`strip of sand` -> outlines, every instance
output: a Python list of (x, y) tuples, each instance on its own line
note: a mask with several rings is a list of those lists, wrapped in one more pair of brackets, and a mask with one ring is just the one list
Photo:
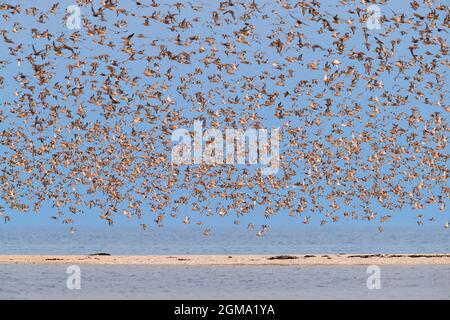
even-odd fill
[(334, 254), (308, 255), (191, 255), (173, 255), (169, 256), (155, 255), (137, 256), (113, 255), (102, 254), (83, 255), (0, 255), (0, 264), (84, 264), (127, 265), (191, 265), (195, 266), (206, 265), (308, 265), (446, 265), (450, 265), (450, 254), (344, 254), (340, 255)]

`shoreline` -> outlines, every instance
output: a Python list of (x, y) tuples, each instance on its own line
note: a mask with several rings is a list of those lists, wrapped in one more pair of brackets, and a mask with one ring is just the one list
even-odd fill
[(448, 254), (343, 254), (289, 255), (140, 255), (111, 255), (103, 254), (81, 255), (0, 255), (0, 264), (76, 264), (109, 265), (147, 265), (152, 266), (172, 265), (195, 266), (246, 265), (250, 266), (267, 265), (287, 265), (291, 266), (322, 265), (434, 265), (450, 265), (450, 253)]

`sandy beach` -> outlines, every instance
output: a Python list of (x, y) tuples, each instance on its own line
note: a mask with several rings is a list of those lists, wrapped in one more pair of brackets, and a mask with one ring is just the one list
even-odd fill
[(137, 256), (121, 255), (92, 254), (92, 255), (6, 255), (0, 256), (0, 264), (69, 264), (142, 265), (188, 265), (197, 266), (220, 265), (331, 265), (450, 265), (450, 254), (352, 254), (338, 255), (334, 254), (312, 255), (199, 255), (174, 255), (170, 256), (156, 255)]

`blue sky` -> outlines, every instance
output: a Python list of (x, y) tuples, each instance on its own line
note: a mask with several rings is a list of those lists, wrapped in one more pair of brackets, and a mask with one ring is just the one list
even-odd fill
[[(145, 66), (142, 60), (128, 61), (129, 55), (120, 51), (122, 38), (134, 33), (133, 41), (134, 49), (144, 51), (143, 56), (157, 54), (159, 49), (148, 45), (152, 41), (157, 40), (175, 53), (187, 49), (174, 45), (175, 32), (169, 32), (167, 26), (161, 23), (153, 23), (147, 27), (142, 26), (143, 18), (120, 16), (128, 21), (128, 25), (122, 29), (114, 25), (119, 19), (115, 13), (106, 10), (106, 21), (98, 22), (106, 28), (108, 38), (118, 46), (114, 49), (96, 45), (83, 29), (79, 31), (81, 40), (77, 44), (82, 58), (92, 62), (95, 56), (107, 53), (111, 60), (123, 61), (130, 76), (140, 76), (139, 88), (165, 81), (170, 84), (164, 96), (169, 96), (177, 102), (174, 106), (186, 120), (202, 115), (189, 103), (181, 103), (182, 99), (176, 88), (181, 83), (172, 83), (162, 78), (155, 79), (141, 76)], [(280, 24), (280, 18), (276, 14), (265, 20), (254, 19), (255, 34), (262, 36), (245, 45), (235, 44), (240, 48), (244, 47), (249, 57), (254, 53), (263, 52), (269, 63), (265, 64), (240, 64), (235, 74), (228, 75), (223, 72), (224, 79), (234, 85), (240, 78), (262, 75), (265, 71), (270, 76), (278, 76), (284, 72), (273, 66), (285, 63), (275, 49), (267, 46), (270, 42), (265, 36), (278, 24), (282, 35), (294, 28), (295, 20), (288, 17), (280, 10), (280, 14), (289, 24)], [(58, 14), (49, 16), (45, 23), (37, 23), (35, 18), (22, 14), (0, 22), (0, 29), (10, 30), (15, 22), (21, 22), (28, 31), (15, 33), (12, 41), (22, 44), (25, 52), (32, 52), (32, 44), (39, 51), (49, 42), (45, 39), (32, 39), (29, 30), (34, 27), (41, 31), (46, 29), (56, 37), (60, 35), (68, 37), (75, 31), (67, 29), (62, 20), (64, 8), (73, 5), (74, 1), (60, 1)], [(61, 105), (75, 113), (80, 102), (84, 105), (88, 117), (83, 120), (90, 126), (97, 121), (109, 126), (120, 125), (123, 133), (131, 135), (132, 130), (151, 130), (152, 126), (145, 122), (133, 125), (130, 114), (108, 121), (101, 116), (102, 112), (86, 102), (92, 94), (86, 81), (81, 101), (74, 100), (71, 96), (67, 101), (49, 98), (52, 103)], [(18, 73), (33, 74), (31, 65), (24, 59), (19, 66), (8, 53), (13, 46), (0, 41), (1, 60), (8, 60), (7, 65), (0, 70), (0, 75), (5, 78), (4, 88), (0, 90), (0, 103), (6, 107), (5, 103), (19, 100), (13, 92), (21, 91), (20, 86), (13, 78)], [(401, 39), (391, 60), (407, 60), (412, 58), (408, 48), (418, 33), (405, 26), (400, 26), (407, 32), (403, 34), (396, 30), (387, 31), (392, 23), (384, 22), (379, 30), (369, 30), (369, 41), (373, 47), (377, 46), (376, 39), (383, 38), (386, 46), (390, 47), (390, 41)], [(401, 210), (390, 212), (374, 201), (370, 208), (381, 215), (390, 213), (393, 217), (389, 224), (415, 226), (417, 213), (436, 218), (434, 224), (441, 226), (448, 218), (448, 213), (440, 213), (438, 205), (429, 205), (419, 212), (406, 206)], [(209, 23), (211, 13), (217, 6), (212, 2), (204, 2), (200, 20), (205, 22), (199, 28), (183, 30), (182, 40), (198, 34), (202, 38), (211, 37), (222, 43), (221, 34), (230, 34), (243, 27), (242, 23), (212, 27)], [(0, 200), (5, 212), (12, 217), (11, 224), (17, 226), (41, 226), (60, 225), (61, 219), (55, 221), (49, 218), (55, 215), (56, 209), (47, 201), (37, 214), (32, 212), (22, 213), (10, 209)], [(305, 20), (301, 29), (306, 42), (315, 42), (326, 48), (335, 48), (334, 40), (327, 31), (320, 35), (315, 31), (319, 22)], [(397, 121), (393, 117), (403, 112), (409, 112), (409, 108), (392, 108), (388, 110), (381, 108), (378, 118), (387, 128), (376, 127), (375, 136), (395, 123), (405, 127), (408, 132), (419, 132), (423, 128), (410, 128), (405, 120)], [(300, 217), (287, 217), (287, 211), (283, 210), (270, 218), (269, 225), (290, 226), (296, 223), (300, 225), (304, 216), (311, 216), (311, 224), (317, 227), (323, 214), (306, 212)], [(158, 68), (161, 75), (170, 69), (177, 79), (203, 66), (200, 61), (193, 60), (190, 64), (177, 64), (162, 60), (159, 66), (148, 64), (151, 68)], [(408, 94), (406, 90), (408, 83), (394, 72), (388, 74), (384, 72), (379, 78), (387, 90), (401, 95)], [(295, 78), (286, 80), (282, 91), (293, 91), (299, 80), (323, 79), (324, 72), (305, 69), (295, 69)], [(413, 10), (402, 1), (390, 1), (380, 6), (382, 14), (390, 16), (402, 14), (412, 16)], [(75, 226), (92, 225), (105, 225), (105, 221), (99, 219), (99, 211), (86, 208), (85, 212), (74, 217)], [(0, 131), (12, 129), (27, 131), (27, 124), (5, 108), (6, 121), (0, 122)], [(334, 1), (323, 1), (320, 12), (326, 12), (331, 21), (336, 14), (344, 20), (351, 16), (347, 11), (349, 7), (337, 7)], [(286, 120), (273, 117), (273, 108), (262, 108), (257, 110), (265, 128), (282, 127)], [(355, 51), (365, 51), (363, 25), (355, 21), (356, 32), (346, 43), (347, 48), (351, 48)], [(67, 59), (52, 57), (52, 71), (55, 75), (51, 83), (68, 81), (62, 76), (67, 74)], [(210, 82), (208, 78), (212, 73), (207, 71), (197, 77), (203, 84), (191, 84), (190, 93), (215, 89), (221, 90), (221, 85)], [(283, 54), (292, 56), (301, 54), (304, 61), (312, 61), (323, 58), (323, 54), (310, 49), (297, 50), (294, 43)], [(370, 98), (381, 96), (382, 91), (371, 92), (360, 85), (355, 91), (359, 105), (369, 110)], [(119, 225), (136, 225), (147, 223), (152, 226), (155, 215), (145, 213), (142, 219), (128, 219), (120, 214), (116, 214), (115, 223)], [(266, 222), (263, 208), (257, 206), (254, 211), (239, 218), (243, 225), (252, 222), (258, 225)], [(323, 135), (331, 131), (331, 127), (341, 119), (324, 119), (320, 127), (305, 128), (308, 136)], [(288, 111), (307, 105), (313, 100), (305, 96), (294, 104), (287, 97), (279, 96), (273, 105), (282, 104)], [(214, 214), (210, 217), (202, 217), (205, 227), (217, 227), (233, 224), (234, 216), (222, 218)], [(411, 102), (426, 120), (432, 114), (443, 109), (424, 104), (422, 100), (411, 97)], [(361, 122), (354, 118), (354, 127), (342, 127), (342, 138), (351, 139), (352, 133), (363, 132), (368, 115)], [(197, 213), (183, 207), (178, 214), (178, 219), (165, 219), (167, 225), (179, 225), (186, 214), (195, 222)], [(150, 15), (154, 10), (164, 14), (168, 11), (177, 12), (160, 2), (161, 8), (139, 8), (140, 15)], [(236, 57), (225, 53), (221, 46), (217, 55), (223, 63), (236, 63)], [(344, 67), (355, 62), (333, 51), (327, 60), (338, 59)], [(368, 222), (340, 219), (339, 225), (357, 227)], [(98, 76), (90, 79), (101, 82), (105, 80), (101, 73), (107, 73), (106, 64), (99, 63)], [(293, 127), (305, 127), (305, 122), (313, 119), (289, 118)], [(207, 102), (212, 109), (223, 107), (219, 95)], [(337, 103), (347, 103), (356, 97), (343, 95), (331, 98)], [(416, 89), (427, 93), (426, 82), (434, 80), (426, 76)], [(231, 107), (238, 114), (245, 112), (248, 105), (235, 104)], [(300, 161), (297, 173), (300, 179), (309, 168)], [(49, 9), (53, 3), (41, 2), (32, 4), (41, 10)], [(55, 133), (52, 126), (41, 132), (45, 138), (51, 138)], [(274, 81), (267, 81), (266, 87), (269, 92), (279, 90)], [(63, 139), (75, 138), (75, 131), (62, 130)], [(122, 8), (136, 8), (132, 1), (119, 1)], [(236, 96), (244, 97), (244, 93), (225, 93), (225, 99), (232, 99)], [(90, 7), (81, 7), (81, 14), (91, 17)], [(345, 33), (349, 26), (335, 25), (337, 32)], [(128, 84), (122, 83), (124, 93), (136, 90)], [(9, 157), (11, 151), (0, 144), (0, 152)], [(209, 199), (212, 207), (222, 206), (218, 199)], [(317, 94), (326, 89), (321, 82), (314, 89)], [(289, 148), (287, 140), (282, 140), (281, 153)], [(187, 9), (184, 19), (190, 20), (195, 14)], [(341, 203), (341, 212), (356, 210)], [(44, 119), (50, 112), (41, 108), (39, 113)], [(397, 137), (396, 143), (404, 145), (406, 137)], [(70, 120), (60, 117), (61, 127), (67, 125)], [(190, 191), (184, 189), (175, 191), (174, 195), (181, 195)], [(415, 54), (423, 54), (430, 48), (419, 48)], [(267, 2), (265, 7), (261, 1), (260, 7), (267, 9), (274, 5)], [(438, 186), (429, 188), (437, 195), (440, 191)], [(156, 150), (163, 152), (167, 146), (159, 145)], [(80, 185), (77, 190), (82, 193), (88, 189)], [(81, 148), (87, 148), (96, 144), (85, 143)], [(371, 151), (366, 144), (363, 154), (367, 154)], [(439, 33), (448, 41), (449, 33)], [(74, 76), (80, 76), (80, 70), (74, 69)], [(412, 181), (407, 186), (414, 187), (418, 181)], [(323, 102), (329, 95), (314, 100)], [(363, 71), (362, 63), (356, 66), (357, 70)], [(50, 84), (39, 88), (52, 90)], [(71, 217), (67, 210), (63, 209), (66, 217)], [(33, 196), (25, 202), (32, 204)], [(212, 119), (207, 118), (206, 123), (210, 125)], [(426, 10), (421, 8), (418, 12), (423, 14)], [(130, 110), (136, 110), (137, 105), (133, 105)], [(390, 32), (385, 39), (383, 32)], [(136, 37), (140, 33), (144, 34), (143, 38)], [(448, 72), (443, 65), (442, 72)], [(448, 121), (448, 113), (443, 114)], [(0, 168), (7, 167), (5, 162)], [(377, 221), (371, 224), (377, 227)]]

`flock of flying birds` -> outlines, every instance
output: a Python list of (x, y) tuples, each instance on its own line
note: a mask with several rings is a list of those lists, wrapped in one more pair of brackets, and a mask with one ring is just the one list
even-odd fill
[[(228, 217), (238, 225), (244, 216), (265, 223), (255, 230), (260, 237), (268, 229), (271, 216), (287, 215), (306, 224), (314, 220), (323, 224), (356, 219), (378, 222), (379, 228), (396, 213), (411, 212), (419, 225), (433, 221), (437, 216), (422, 213), (425, 207), (439, 215), (449, 215), (446, 207), (450, 194), (448, 160), (448, 91), (450, 12), (444, 1), (414, 0), (395, 8), (396, 1), (343, 0), (334, 2), (306, 1), (208, 1), (174, 2), (154, 0), (114, 1), (73, 0), (36, 5), (32, 2), (0, 3), (0, 214), (6, 223), (18, 212), (51, 210), (55, 219), (71, 225), (82, 214), (97, 214), (111, 226), (118, 215), (153, 221), (161, 227), (167, 218), (180, 218), (180, 222), (201, 225), (207, 236), (208, 216)], [(261, 128), (280, 127), (280, 169), (276, 175), (261, 175), (254, 165), (172, 165), (170, 160), (172, 147), (171, 134), (176, 128), (192, 128), (195, 120), (201, 120), (206, 128)], [(69, 29), (66, 22), (72, 18), (65, 8), (75, 3), (81, 9), (81, 29)], [(375, 17), (367, 9), (372, 4), (380, 7), (379, 28), (370, 28), (368, 22)], [(249, 230), (261, 224), (248, 223)]]

